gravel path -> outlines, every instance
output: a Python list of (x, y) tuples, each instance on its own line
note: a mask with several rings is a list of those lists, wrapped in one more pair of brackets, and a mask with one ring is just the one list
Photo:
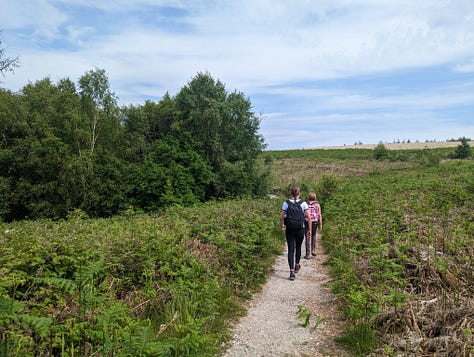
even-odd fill
[[(223, 357), (276, 357), (283, 356), (287, 357), (300, 356), (343, 356), (348, 355), (332, 340), (342, 332), (342, 323), (337, 307), (337, 299), (327, 285), (329, 278), (326, 268), (323, 264), (326, 258), (320, 244), (321, 236), (318, 235), (317, 256), (309, 260), (301, 259), (301, 269), (296, 275), (296, 281), (290, 281), (286, 249), (283, 254), (277, 257), (272, 273), (261, 292), (255, 295), (249, 304), (247, 315), (239, 320), (233, 330), (233, 339)], [(303, 321), (297, 318), (298, 306), (302, 306), (311, 312), (310, 324), (306, 327), (300, 326)]]

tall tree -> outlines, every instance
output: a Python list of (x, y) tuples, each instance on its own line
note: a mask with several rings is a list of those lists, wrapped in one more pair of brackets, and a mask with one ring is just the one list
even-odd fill
[(63, 196), (59, 193), (59, 177), (63, 169), (64, 162), (68, 160), (68, 148), (57, 135), (51, 119), (56, 115), (53, 102), (57, 92), (56, 87), (47, 78), (32, 84), (28, 84), (22, 89), (22, 93), (8, 97), (2, 96), (2, 103), (5, 109), (5, 119), (2, 123), (1, 129), (5, 147), (2, 151), (2, 158), (0, 165), (6, 169), (1, 172), (3, 179), (3, 188), (8, 183), (10, 200), (8, 212), (4, 210), (4, 216), (8, 219), (16, 219), (46, 217), (61, 217), (67, 209), (64, 204)]
[(234, 91), (226, 97), (226, 115), (222, 125), (220, 134), (222, 139), (226, 160), (230, 162), (254, 160), (261, 152), (265, 147), (264, 138), (258, 133), (260, 126), (260, 120), (252, 110), (251, 101), (241, 92)]
[(0, 89), (0, 218), (6, 219), (10, 214), (12, 207), (14, 185), (17, 180), (12, 171), (13, 167), (13, 163), (16, 154), (14, 149), (17, 140), (25, 136), (27, 131), (26, 115), (26, 111), (19, 97), (6, 90)]
[(180, 112), (180, 124), (174, 126), (175, 129), (188, 133), (205, 158), (214, 168), (218, 168), (224, 160), (224, 152), (220, 135), (222, 123), (224, 118), (226, 95), (226, 91), (224, 85), (219, 81), (214, 80), (209, 73), (198, 73), (187, 85), (180, 90), (176, 97), (177, 108)]
[(97, 69), (86, 72), (79, 80), (80, 93), (82, 98), (84, 110), (90, 121), (90, 152), (94, 154), (99, 138), (103, 137), (102, 144), (105, 146), (113, 147), (113, 139), (118, 136), (120, 124), (118, 119), (117, 106), (117, 99), (115, 95), (111, 90), (109, 86), (109, 81), (106, 73), (104, 69)]
[(149, 135), (150, 129), (143, 105), (139, 106), (129, 105), (131, 106), (121, 108), (123, 130), (120, 145), (122, 149), (120, 153), (121, 158), (131, 163), (140, 163), (149, 152), (151, 147), (151, 144), (147, 138)]
[(117, 212), (123, 202), (121, 196), (123, 190), (122, 181), (124, 166), (117, 153), (120, 148), (119, 143), (122, 128), (120, 121), (119, 109), (117, 103), (117, 98), (110, 88), (106, 72), (102, 68), (86, 72), (79, 80), (79, 85), (83, 111), (89, 122), (89, 151), (81, 154), (80, 158), (76, 159), (68, 169), (68, 177), (70, 181), (82, 188), (78, 193), (76, 204), (86, 212), (95, 216), (107, 216)]
[(53, 126), (57, 129), (57, 134), (70, 148), (71, 152), (75, 155), (79, 155), (88, 148), (89, 139), (89, 122), (87, 116), (83, 115), (81, 108), (81, 98), (77, 92), (75, 83), (68, 78), (60, 79), (56, 87), (57, 93), (53, 101), (53, 105), (55, 109), (55, 114), (52, 120)]
[(177, 121), (172, 126), (177, 136), (181, 132), (189, 136), (197, 149), (204, 157), (213, 169), (214, 176), (208, 189), (207, 197), (237, 196), (255, 192), (252, 188), (258, 182), (262, 184), (261, 172), (256, 166), (256, 159), (264, 147), (263, 139), (258, 133), (260, 120), (251, 110), (251, 103), (242, 93), (238, 92), (227, 94), (225, 87), (219, 80), (214, 80), (209, 73), (199, 73), (176, 95), (176, 107), (179, 112)]
[(457, 146), (454, 154), (454, 158), (459, 159), (466, 159), (470, 157), (471, 157), (471, 150), (470, 146), (466, 137), (464, 137), (460, 139), (461, 143), (461, 144)]
[(157, 104), (147, 100), (143, 106), (131, 106), (122, 108), (121, 112), (123, 116), (122, 120), (122, 124), (124, 128), (122, 141), (123, 149), (120, 153), (133, 162), (143, 162), (144, 159), (158, 140), (162, 139), (170, 134), (171, 128), (176, 119), (176, 112), (174, 100), (166, 93), (161, 101)]

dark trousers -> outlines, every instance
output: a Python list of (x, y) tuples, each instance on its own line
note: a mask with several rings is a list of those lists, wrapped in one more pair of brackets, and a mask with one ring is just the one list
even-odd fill
[(301, 257), (301, 251), (302, 245), (304, 238), (304, 229), (294, 231), (292, 230), (286, 230), (285, 234), (288, 247), (288, 262), (290, 270), (295, 268), (295, 264), (299, 264)]

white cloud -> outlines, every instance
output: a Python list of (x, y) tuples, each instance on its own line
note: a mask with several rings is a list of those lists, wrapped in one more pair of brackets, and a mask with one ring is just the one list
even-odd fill
[(458, 64), (454, 67), (454, 71), (464, 73), (474, 73), (474, 59), (464, 63)]
[[(456, 73), (474, 73), (474, 2), (470, 0), (426, 0), (419, 2), (408, 0), (325, 0), (321, 1), (247, 0), (234, 1), (220, 0), (199, 1), (169, 0), (104, 1), (82, 0), (19, 0), (3, 3), (0, 22), (5, 31), (0, 36), (10, 56), (20, 55), (21, 67), (4, 79), (3, 84), (15, 91), (27, 83), (49, 76), (54, 80), (65, 77), (76, 80), (87, 71), (96, 68), (104, 68), (108, 73), (112, 88), (124, 104), (143, 102), (143, 98), (158, 98), (167, 90), (172, 95), (199, 71), (207, 71), (225, 83), (227, 88), (241, 90), (246, 94), (267, 97), (254, 106), (257, 111), (268, 112), (269, 121), (261, 127), (273, 136), (268, 139), (285, 146), (285, 127), (294, 120), (330, 119), (332, 124), (351, 121), (347, 113), (358, 113), (373, 123), (387, 113), (409, 116), (416, 112), (425, 121), (427, 112), (459, 106), (473, 106), (472, 81), (449, 88), (422, 88), (415, 92), (405, 83), (386, 93), (378, 93), (385, 84), (378, 82), (368, 90), (353, 88), (348, 78), (364, 75), (375, 76), (397, 70), (449, 65)], [(98, 14), (108, 14), (107, 23), (82, 21), (70, 11), (82, 7)], [(178, 25), (169, 28), (159, 15), (162, 7), (180, 8)], [(297, 84), (325, 80), (340, 79), (348, 86), (302, 88)], [(144, 11), (157, 12), (157, 18), (130, 18)]]
[(68, 15), (55, 7), (50, 1), (44, 0), (37, 0), (33, 1), (23, 0), (11, 1), (2, 2), (0, 16), (0, 20), (1, 28), (13, 31), (18, 31), (27, 28), (32, 28), (32, 35), (48, 38), (50, 39), (57, 34), (58, 28), (68, 20)]
[[(141, 60), (135, 68), (125, 67), (114, 74), (127, 77), (132, 70), (137, 77), (148, 77), (147, 70), (159, 65), (167, 70), (166, 61), (174, 61), (175, 72), (209, 69), (241, 83), (275, 83), (283, 81), (312, 80), (331, 78), (411, 66), (432, 65), (451, 61), (458, 57), (473, 54), (474, 33), (468, 30), (473, 25), (471, 20), (457, 20), (456, 26), (443, 24), (443, 18), (454, 17), (456, 8), (438, 1), (425, 1), (420, 5), (408, 1), (394, 2), (356, 1), (320, 2), (302, 1), (290, 4), (285, 1), (250, 1), (230, 2), (226, 1), (194, 2), (165, 1), (156, 3), (152, 1), (130, 2), (126, 1), (104, 2), (77, 0), (63, 2), (63, 4), (79, 4), (97, 7), (104, 10), (111, 6), (128, 8), (154, 4), (173, 6), (189, 7), (190, 11), (187, 21), (195, 25), (196, 31), (185, 35), (157, 29), (122, 28), (122, 32), (107, 36), (91, 37), (90, 41), (80, 42), (87, 51), (77, 55), (89, 57), (91, 63), (102, 57), (105, 62), (119, 63), (122, 58), (127, 62), (129, 55)], [(67, 18), (67, 14), (61, 12), (45, 1), (17, 7), (25, 11), (31, 23), (38, 13), (43, 15), (36, 19), (37, 32), (51, 36)], [(82, 29), (76, 26), (68, 26), (71, 41), (91, 32), (90, 28)], [(474, 6), (468, 4), (463, 6), (473, 10)], [(16, 13), (14, 18), (21, 18)]]

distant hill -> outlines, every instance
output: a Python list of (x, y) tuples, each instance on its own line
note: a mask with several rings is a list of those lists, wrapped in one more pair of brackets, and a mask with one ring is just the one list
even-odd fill
[[(442, 148), (457, 147), (462, 142), (458, 141), (452, 141), (448, 142), (424, 142), (402, 143), (383, 143), (387, 149), (394, 150), (422, 149)], [(378, 144), (362, 144), (358, 145), (331, 146), (320, 147), (316, 149), (371, 149), (375, 148)], [(474, 145), (474, 141), (469, 141), (468, 143), (472, 148)]]

